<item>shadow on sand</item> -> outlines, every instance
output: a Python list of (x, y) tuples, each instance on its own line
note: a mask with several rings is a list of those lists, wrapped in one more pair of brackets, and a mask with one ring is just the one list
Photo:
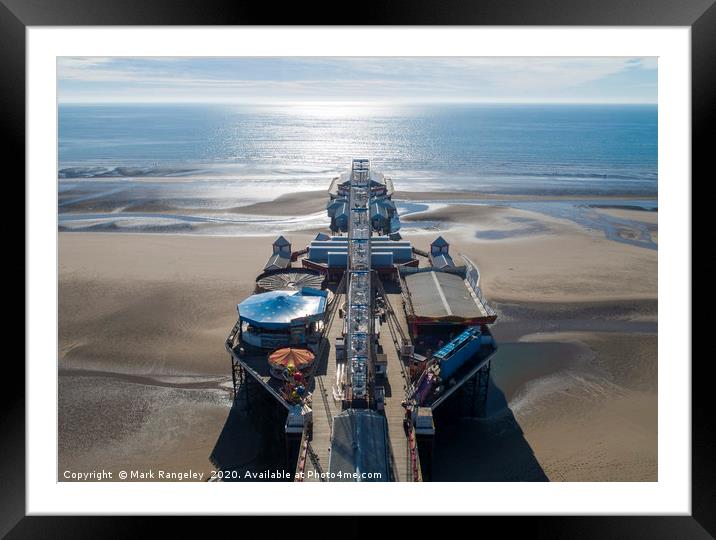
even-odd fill
[(471, 481), (494, 482), (517, 481), (549, 481), (535, 456), (509, 406), (502, 390), (496, 386), (491, 378), (489, 382), (488, 398), (485, 418), (456, 420), (451, 423), (436, 420), (437, 425), (432, 462), (432, 481)]
[[(248, 384), (243, 385), (233, 402), (232, 406), (209, 459), (218, 470), (222, 471), (224, 481), (285, 481), (290, 479), (280, 477), (280, 474), (294, 473), (286, 470), (286, 456), (283, 432), (287, 410), (254, 382), (247, 378)], [(256, 477), (255, 474), (269, 473), (266, 477)], [(270, 473), (280, 473), (277, 477), (272, 477)]]

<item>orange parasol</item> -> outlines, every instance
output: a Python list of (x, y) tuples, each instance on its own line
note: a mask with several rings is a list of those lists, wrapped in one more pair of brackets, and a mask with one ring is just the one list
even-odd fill
[(268, 360), (270, 365), (275, 368), (279, 369), (288, 368), (290, 365), (299, 370), (304, 369), (311, 365), (314, 360), (314, 354), (310, 351), (305, 349), (287, 348), (281, 348), (271, 353)]

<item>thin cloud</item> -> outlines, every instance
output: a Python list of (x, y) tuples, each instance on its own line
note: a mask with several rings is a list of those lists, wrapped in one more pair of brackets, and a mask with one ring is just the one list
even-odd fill
[(411, 100), (476, 101), (504, 100), (527, 101), (577, 100), (652, 102), (656, 99), (656, 58), (604, 58), (542, 57), (350, 58), (123, 58), (63, 57), (58, 60), (58, 84), (61, 101), (157, 101), (161, 95), (173, 100), (202, 101), (372, 100), (376, 99)]

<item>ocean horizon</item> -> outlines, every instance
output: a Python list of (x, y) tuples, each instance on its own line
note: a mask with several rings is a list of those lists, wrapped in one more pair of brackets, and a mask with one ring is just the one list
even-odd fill
[(368, 157), (376, 169), (393, 178), (399, 192), (469, 191), (497, 197), (504, 195), (589, 197), (600, 196), (656, 197), (657, 193), (658, 110), (656, 105), (572, 104), (380, 104), (372, 105), (303, 103), (297, 105), (155, 104), (59, 104), (58, 111), (59, 136), (58, 165), (60, 229), (117, 230), (117, 217), (124, 217), (123, 231), (131, 220), (131, 230), (187, 230), (192, 220), (204, 220), (209, 210), (213, 222), (234, 218), (217, 214), (294, 192), (326, 189), (331, 178), (344, 171), (353, 157)]

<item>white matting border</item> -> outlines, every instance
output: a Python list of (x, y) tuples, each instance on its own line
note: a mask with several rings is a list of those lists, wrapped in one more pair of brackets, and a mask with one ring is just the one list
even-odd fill
[[(188, 514), (271, 513), (285, 496), (291, 505), (279, 505), (286, 513), (314, 513), (585, 514), (690, 514), (690, 442), (691, 308), (690, 233), (690, 28), (450, 27), (283, 28), (187, 27), (96, 27), (70, 28), (30, 27), (27, 32), (27, 271), (27, 514)], [(675, 314), (669, 318), (668, 333), (659, 334), (659, 481), (650, 483), (457, 483), (392, 484), (296, 483), (57, 483), (57, 361), (46, 329), (57, 327), (57, 220), (56, 56), (333, 56), (659, 56), (659, 303), (662, 313)]]

